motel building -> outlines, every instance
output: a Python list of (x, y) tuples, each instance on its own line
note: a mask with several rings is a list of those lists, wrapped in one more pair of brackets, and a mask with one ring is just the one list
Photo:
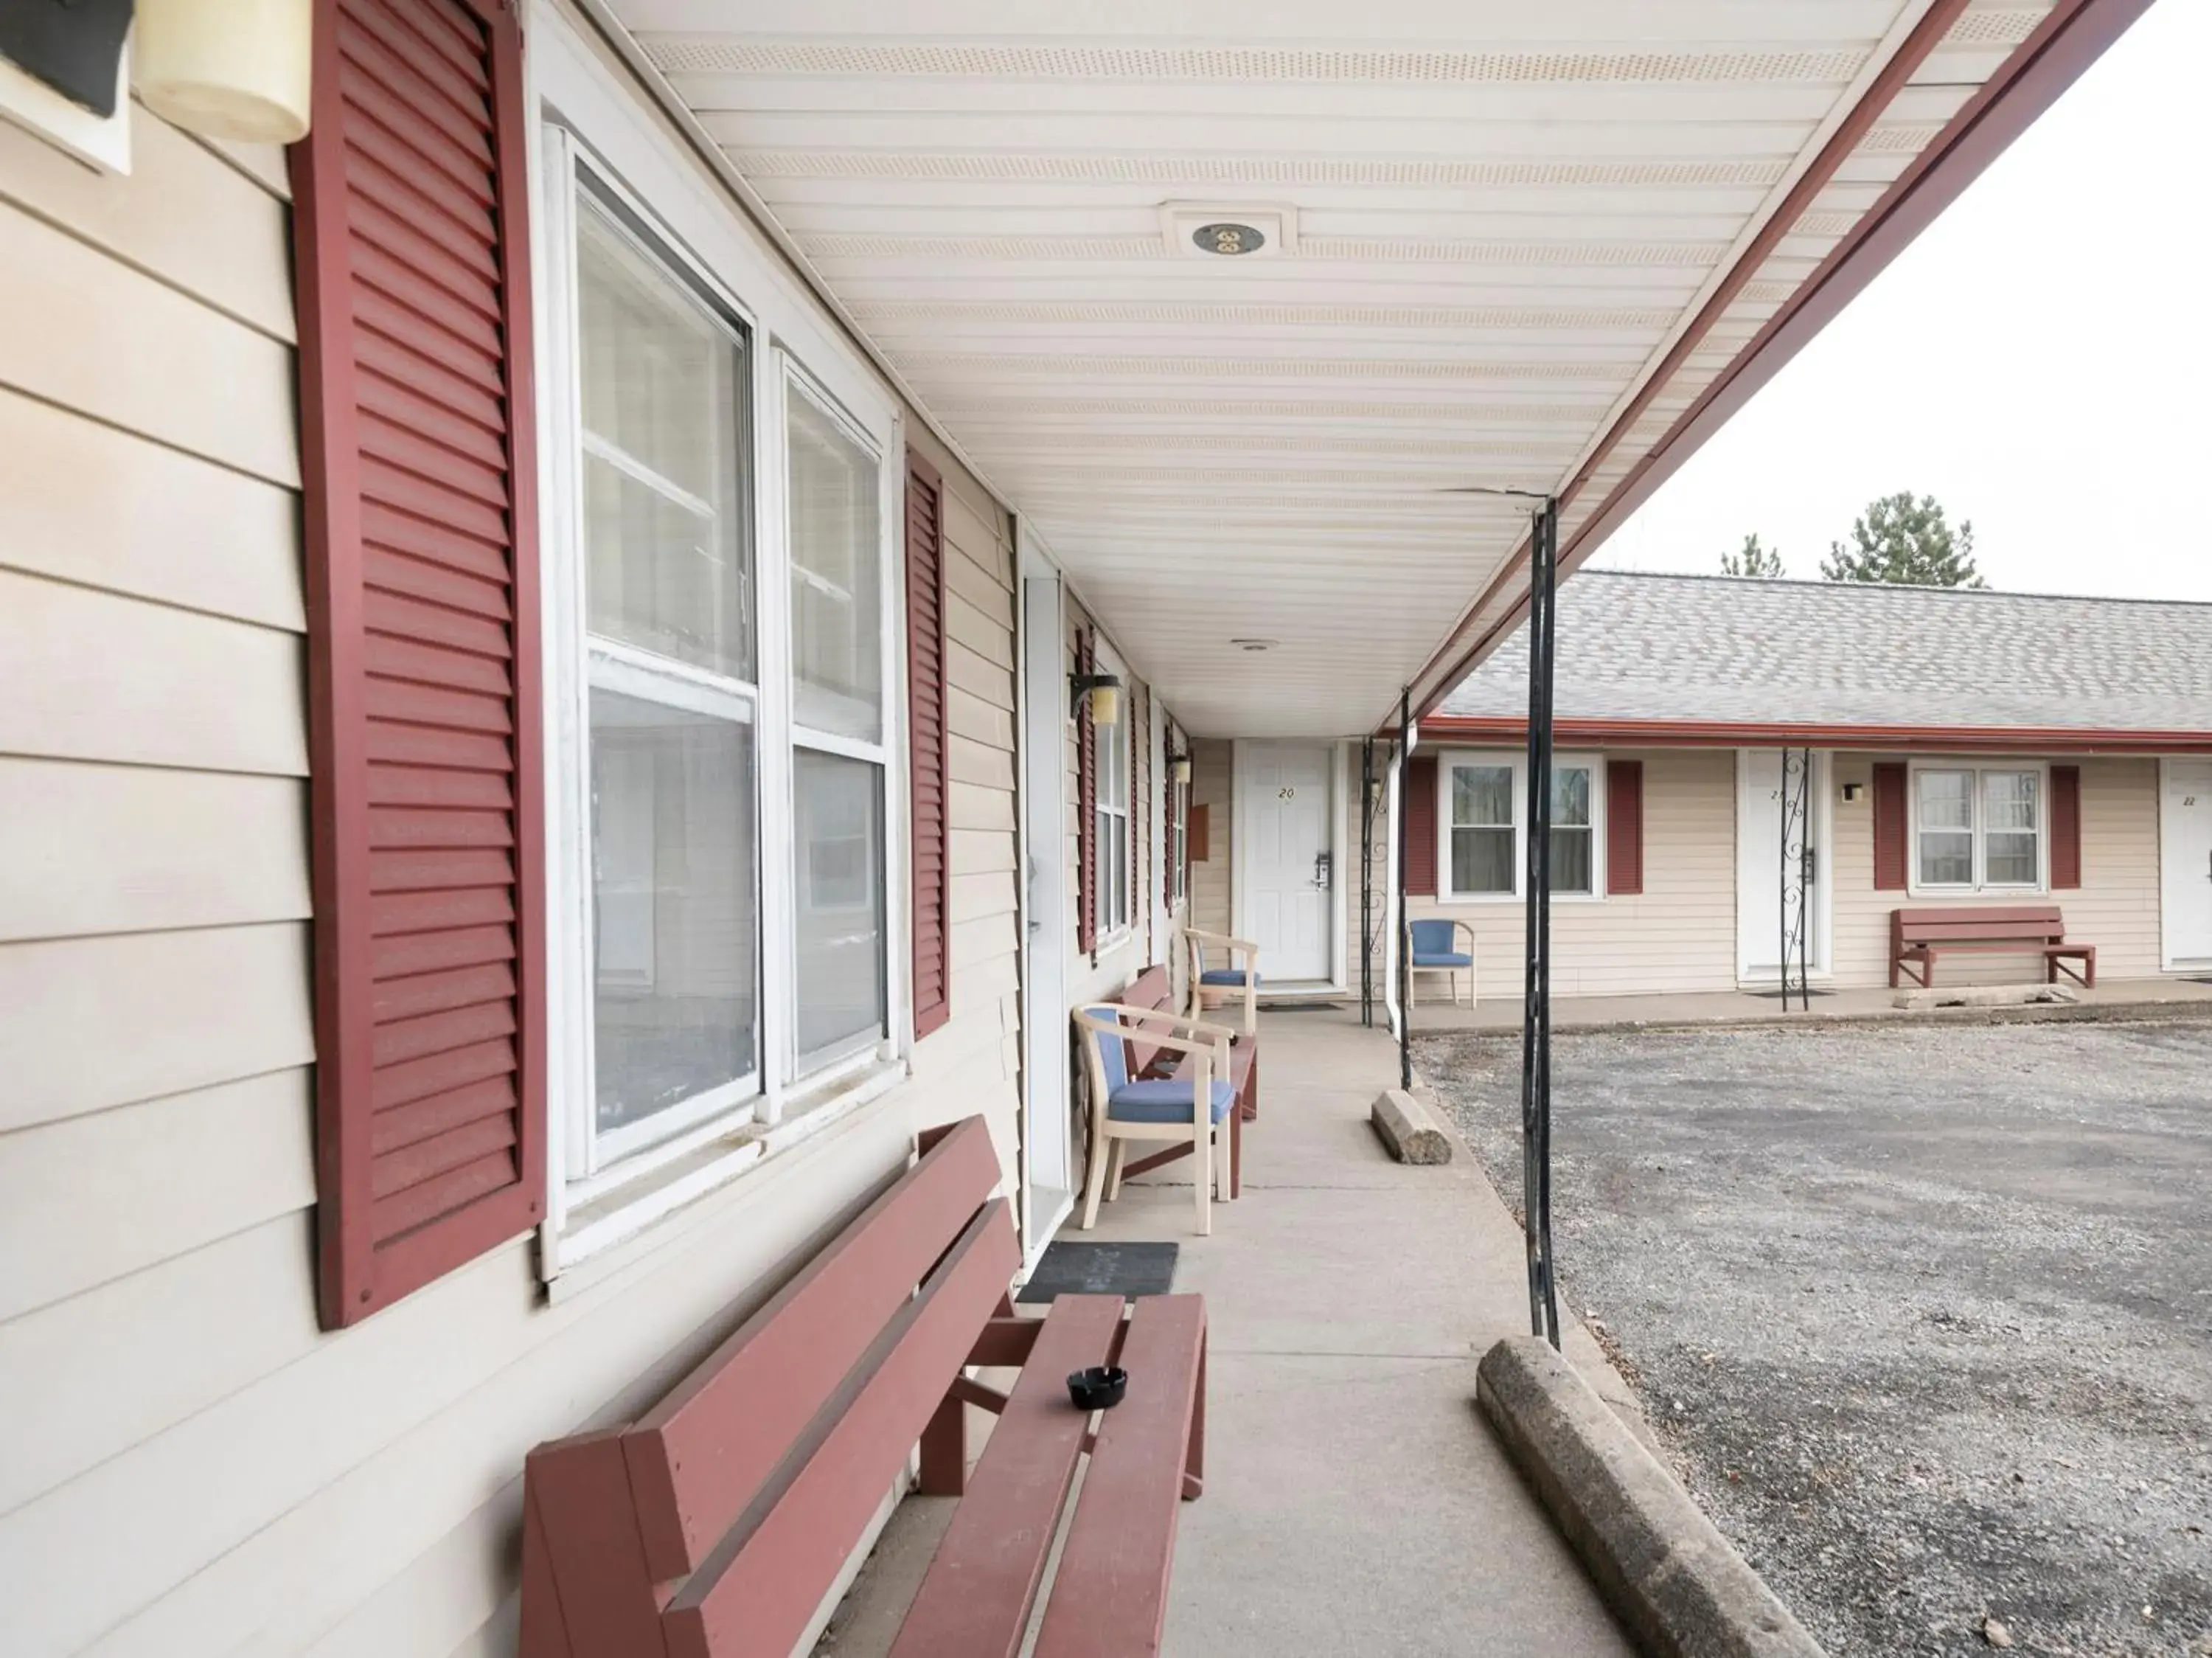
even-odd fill
[[(1239, 1382), (1250, 1241), (1298, 1199), (1260, 1180), (1328, 1076), (1364, 1105), (1395, 1073), (1387, 1041), (1354, 1021), (1270, 1013), (1256, 1084), (1243, 984), (1402, 1020), (1395, 909), (1469, 923), (1477, 1004), (1518, 996), (1528, 698), (1516, 632), (1559, 573), (1557, 747), (1576, 807), (1554, 814), (1558, 994), (1737, 988), (1762, 979), (1782, 757), (1810, 753), (1815, 982), (1886, 983), (1884, 916), (1897, 902), (2054, 903), (2115, 977), (2212, 966), (2206, 810), (2202, 619), (2154, 607), (1714, 586), (1575, 573), (1651, 492), (2092, 64), (2147, 0), (1570, 0), (1543, 6), (1139, 0), (1103, 9), (975, 0), (143, 0), (6, 8), (0, 26), (0, 1649), (11, 1657), (808, 1651), (931, 1460), (924, 1436), (1000, 1404), (969, 1367), (1048, 1340), (1000, 1303), (1082, 1220), (1109, 1143), (1089, 1008), (1147, 991), (1238, 1028), (1191, 1045), (1236, 1106), (1168, 1105), (1167, 1218), (1207, 1321), (1112, 1335), (1139, 1388), (1195, 1353), (1204, 1496), (1142, 1515), (1176, 1549), (1168, 1650), (1358, 1650), (1324, 1560), (1343, 1513), (1242, 1442), (1356, 1474), (1357, 1368), (1301, 1381), (1314, 1437), (1257, 1428), (1271, 1391)], [(1473, 1580), (1517, 1651), (1620, 1649), (1540, 1511), (1521, 1503)], [(2176, 672), (2069, 698), (2065, 678), (1881, 671), (1930, 628), (2000, 655), (2075, 617)], [(1746, 712), (1729, 651), (1771, 620), (1859, 676), (1832, 701), (1784, 676)], [(957, 1385), (916, 1417), (890, 1378), (963, 1295)], [(574, 1468), (653, 1433), (675, 1508)], [(1309, 1286), (1364, 1228), (1340, 1217), (1268, 1258)], [(1038, 1650), (1097, 1565), (1080, 1503)], [(704, 1397), (726, 1475), (667, 1450)], [(1085, 1502), (1142, 1415), (1137, 1391), (1100, 1429)], [(594, 1606), (648, 1633), (591, 1634)]]

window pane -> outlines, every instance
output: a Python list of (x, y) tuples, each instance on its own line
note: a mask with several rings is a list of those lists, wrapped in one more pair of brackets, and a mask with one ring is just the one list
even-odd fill
[(1973, 777), (1972, 772), (1924, 771), (1918, 773), (1920, 824), (1923, 830), (1972, 828), (1972, 794)]
[(1990, 772), (1984, 775), (1988, 828), (1991, 831), (2011, 830), (2035, 830), (2038, 826), (2039, 774), (2033, 772)]
[(2032, 832), (1991, 831), (1985, 839), (1985, 881), (1991, 885), (2033, 886), (2040, 881), (2040, 866), (2037, 836)]
[[(1554, 826), (1551, 832), (1551, 887), (1554, 893), (1586, 895), (1594, 893), (1593, 873), (1593, 830), (1585, 826)], [(1588, 773), (1581, 773), (1587, 789)]]
[(796, 716), (799, 724), (849, 737), (874, 741), (882, 735), (881, 539), (878, 529), (878, 463), (809, 398), (794, 387), (788, 393), (793, 673)]
[(796, 903), (797, 1051), (802, 1060), (823, 1058), (866, 1045), (884, 1032), (887, 1021), (882, 770), (875, 765), (801, 748), (794, 753)]
[(747, 517), (739, 462), (746, 452), (744, 346), (684, 284), (648, 259), (586, 198), (578, 239), (586, 625), (592, 632), (742, 680), (752, 678), (750, 582)]
[(1920, 836), (1920, 882), (1924, 885), (1966, 886), (1972, 882), (1972, 837), (1971, 832), (1944, 831)]
[(1513, 771), (1510, 766), (1455, 766), (1452, 770), (1452, 823), (1455, 826), (1513, 826)]
[(1452, 891), (1463, 894), (1512, 894), (1516, 889), (1514, 864), (1516, 836), (1512, 828), (1454, 828), (1451, 834)]
[[(1588, 767), (1555, 768), (1553, 777), (1551, 811), (1554, 826), (1586, 826), (1591, 824), (1591, 772)], [(1554, 890), (1566, 890), (1555, 877)]]
[(757, 1070), (755, 792), (753, 738), (750, 727), (596, 689), (590, 693), (596, 1119), (601, 1130), (621, 1127)]

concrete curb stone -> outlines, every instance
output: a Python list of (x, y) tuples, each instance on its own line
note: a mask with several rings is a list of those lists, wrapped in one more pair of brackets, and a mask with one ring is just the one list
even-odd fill
[(1389, 1149), (1400, 1162), (1420, 1166), (1434, 1166), (1449, 1163), (1452, 1153), (1451, 1141), (1427, 1106), (1407, 1091), (1388, 1089), (1377, 1097), (1370, 1109), (1370, 1121)]
[(1540, 1338), (1517, 1337), (1501, 1341), (1483, 1357), (1478, 1369), (1478, 1399), (1510, 1454), (1642, 1650), (1658, 1658), (1826, 1658), (1820, 1647), (1666, 1470), (1608, 1409), (1571, 1364)]

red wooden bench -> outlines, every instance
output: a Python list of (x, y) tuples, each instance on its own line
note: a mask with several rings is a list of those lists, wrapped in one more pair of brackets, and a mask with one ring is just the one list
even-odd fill
[[(520, 1658), (790, 1658), (920, 1443), (920, 1490), (961, 1497), (893, 1649), (899, 1658), (1011, 1658), (1020, 1649), (1081, 1456), (1091, 1458), (1034, 1650), (1050, 1658), (1109, 1658), (1158, 1652), (1180, 1502), (1199, 1494), (1203, 1447), (1206, 1327), (1201, 1298), (1061, 1295), (1042, 1319), (1015, 1316), (1006, 1291), (1021, 1256), (990, 1137), (981, 1118), (927, 1136), (921, 1160), (647, 1414), (629, 1425), (540, 1446), (526, 1461)], [(1127, 1398), (1097, 1420), (1069, 1402), (1067, 1374), (1107, 1362), (1128, 1371)], [(1000, 1418), (972, 1474), (966, 1469), (965, 1406), (973, 1403)], [(968, 1375), (968, 1367), (1019, 1367), (1019, 1379), (1005, 1394)]]
[[(2097, 947), (2067, 942), (2061, 908), (2054, 904), (2002, 906), (1898, 908), (1892, 915), (1890, 984), (1898, 989), (1902, 975), (1912, 978), (1922, 988), (1932, 988), (1937, 958), (1954, 951), (2042, 955), (2045, 964), (2046, 983), (2057, 984), (2062, 969), (2084, 988), (2095, 987)], [(2079, 971), (2068, 964), (2073, 960), (2082, 964)]]
[[(1232, 1145), (1231, 1185), (1232, 1197), (1241, 1194), (1242, 1124), (1258, 1116), (1258, 1036), (1235, 1032), (1231, 1040), (1230, 1079), (1236, 1092), (1237, 1108), (1230, 1123)], [(1169, 1051), (1133, 1038), (1129, 1042), (1132, 1076), (1185, 1077), (1196, 1067), (1196, 1058)], [(1131, 1007), (1174, 1011), (1169, 971), (1164, 965), (1145, 969), (1115, 999)], [(1180, 1145), (1126, 1165), (1121, 1172), (1123, 1179), (1192, 1154), (1192, 1147)]]

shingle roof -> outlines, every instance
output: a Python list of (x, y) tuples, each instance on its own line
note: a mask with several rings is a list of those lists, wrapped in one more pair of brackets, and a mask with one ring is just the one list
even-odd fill
[[(1905, 728), (2057, 728), (2117, 731), (2212, 731), (2212, 605), (2079, 598), (1872, 585), (1585, 570), (1563, 582), (1559, 597), (1556, 717), (1565, 719)], [(1527, 704), (1527, 637), (1525, 626), (1445, 698), (1438, 714), (1469, 717), (1523, 717)]]

